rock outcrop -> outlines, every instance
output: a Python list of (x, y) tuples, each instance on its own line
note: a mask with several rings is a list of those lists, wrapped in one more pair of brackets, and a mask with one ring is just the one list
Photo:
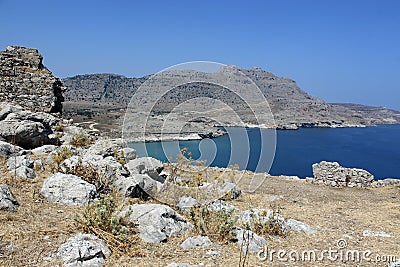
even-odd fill
[(268, 245), (268, 242), (264, 238), (249, 230), (245, 230), (239, 227), (236, 227), (232, 229), (232, 231), (233, 235), (237, 241), (236, 243), (243, 252), (245, 255), (248, 251), (252, 253), (256, 253), (258, 252), (266, 246)]
[(371, 186), (374, 187), (380, 187), (389, 186), (393, 185), (400, 184), (400, 179), (391, 178), (387, 178), (385, 179), (372, 182)]
[(18, 104), (23, 107), (33, 111), (41, 111), (53, 113), (62, 113), (63, 94), (64, 88), (61, 80), (53, 75), (42, 63), (43, 58), (37, 49), (15, 46), (8, 46), (5, 51), (0, 51), (0, 101), (5, 101)]
[(23, 150), (21, 147), (13, 145), (9, 143), (2, 141), (0, 141), (0, 156), (7, 157), (8, 157), (14, 154), (14, 153), (18, 153), (22, 151)]
[(70, 238), (63, 244), (58, 248), (57, 257), (64, 261), (64, 266), (90, 266), (95, 267), (102, 266), (105, 262), (105, 258), (111, 254), (110, 250), (107, 246), (104, 241), (91, 234), (79, 234), (75, 236)]
[(1, 112), (0, 121), (0, 137), (7, 142), (20, 146), (26, 149), (30, 149), (49, 144), (58, 144), (58, 139), (53, 130), (60, 120), (48, 113), (27, 111), (23, 110), (21, 106), (15, 105), (11, 105), (6, 102), (0, 102), (0, 108)]
[(312, 182), (318, 184), (323, 184), (330, 185), (334, 187), (370, 187), (374, 179), (374, 176), (366, 170), (354, 168), (346, 168), (341, 166), (336, 162), (329, 162), (324, 161), (312, 165), (313, 170), (314, 178)]
[(28, 156), (26, 155), (21, 155), (23, 156), (19, 156), (11, 157), (9, 158), (6, 164), (9, 170), (9, 173), (17, 178), (24, 178), (22, 179), (35, 178), (36, 174), (34, 170), (35, 166), (39, 169), (43, 167), (41, 160), (34, 160)]
[(158, 243), (166, 240), (170, 237), (177, 236), (194, 227), (189, 223), (180, 215), (168, 206), (159, 204), (134, 204), (124, 208), (120, 214), (121, 217), (126, 217), (132, 224), (137, 225), (138, 223), (139, 235), (145, 242)]
[(289, 218), (285, 222), (285, 224), (288, 229), (303, 233), (308, 235), (315, 234), (316, 232), (316, 230), (311, 227), (311, 226), (304, 222)]
[(211, 241), (208, 236), (202, 236), (201, 235), (194, 237), (190, 237), (183, 241), (180, 246), (184, 249), (203, 248), (205, 248), (213, 246), (213, 247), (218, 246), (212, 242)]
[(19, 205), (14, 196), (7, 185), (3, 184), (0, 184), (0, 210), (5, 210), (13, 212), (16, 212)]
[(150, 177), (156, 181), (160, 182), (164, 182), (165, 179), (161, 176), (160, 175), (160, 174), (163, 169), (163, 163), (160, 161), (154, 158), (150, 157), (144, 157), (135, 159), (129, 161), (125, 166), (130, 172), (132, 174), (146, 174)]
[(121, 195), (125, 197), (138, 198), (144, 198), (149, 196), (153, 196), (157, 193), (161, 191), (163, 184), (151, 178), (145, 174), (132, 174), (128, 177), (122, 177), (115, 182), (115, 186), (117, 190)]
[(48, 178), (44, 183), (40, 192), (41, 195), (46, 198), (49, 202), (53, 202), (66, 205), (70, 205), (83, 206), (92, 202), (95, 198), (97, 194), (95, 186), (85, 181), (79, 177), (71, 174), (55, 173)]

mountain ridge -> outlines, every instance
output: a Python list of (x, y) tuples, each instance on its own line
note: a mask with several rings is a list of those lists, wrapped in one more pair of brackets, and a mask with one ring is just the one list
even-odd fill
[[(278, 129), (296, 129), (300, 127), (333, 127), (366, 126), (381, 124), (400, 124), (400, 112), (384, 108), (367, 106), (358, 104), (334, 103), (328, 103), (323, 100), (309, 94), (300, 88), (293, 79), (276, 76), (272, 73), (259, 68), (245, 69), (235, 67), (239, 71), (252, 80), (260, 90), (268, 102)], [(98, 113), (102, 107), (121, 111), (127, 107), (131, 98), (136, 91), (151, 75), (138, 78), (128, 78), (123, 75), (103, 73), (105, 74), (94, 74), (76, 75), (62, 80), (67, 89), (65, 93), (66, 107), (66, 112), (72, 116), (76, 115), (79, 109), (90, 109), (98, 107)], [(163, 113), (163, 109), (175, 106), (186, 98), (181, 95), (189, 94), (193, 96), (208, 95), (223, 99), (220, 92), (211, 85), (190, 86), (182, 87), (179, 92), (173, 93), (161, 101), (159, 113)], [(171, 74), (167, 73), (163, 79), (166, 84), (174, 79), (182, 79), (184, 72)], [(233, 74), (231, 79), (237, 79), (237, 84), (245, 86), (249, 82)], [(188, 71), (195, 77), (211, 77), (213, 74)], [(236, 100), (233, 100), (240, 110), (242, 108)], [(223, 121), (229, 127), (229, 118)], [(151, 91), (146, 95), (151, 99)]]

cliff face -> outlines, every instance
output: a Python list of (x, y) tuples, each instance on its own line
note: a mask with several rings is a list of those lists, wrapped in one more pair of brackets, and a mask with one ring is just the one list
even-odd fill
[(14, 46), (8, 46), (5, 51), (0, 51), (0, 101), (5, 101), (19, 105), (34, 112), (43, 111), (51, 113), (62, 113), (63, 94), (64, 88), (61, 80), (53, 75), (42, 63), (43, 58), (37, 49)]

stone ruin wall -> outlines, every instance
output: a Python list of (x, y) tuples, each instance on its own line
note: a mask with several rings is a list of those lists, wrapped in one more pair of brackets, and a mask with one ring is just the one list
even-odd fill
[(5, 51), (0, 51), (0, 101), (4, 101), (16, 104), (35, 112), (42, 111), (52, 113), (62, 113), (63, 92), (65, 89), (60, 79), (56, 77), (43, 65), (42, 61), (43, 57), (39, 53), (37, 49), (14, 46), (8, 46)]
[(313, 183), (330, 185), (336, 187), (370, 187), (374, 180), (374, 176), (366, 170), (354, 168), (346, 168), (341, 166), (336, 162), (330, 162), (322, 161), (321, 163), (317, 163), (312, 165), (313, 171), (314, 176)]

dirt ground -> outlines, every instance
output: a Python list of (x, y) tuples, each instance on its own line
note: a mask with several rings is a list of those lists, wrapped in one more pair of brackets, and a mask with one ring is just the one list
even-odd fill
[[(267, 236), (269, 252), (282, 250), (287, 253), (280, 256), (287, 261), (280, 261), (276, 252), (271, 259), (262, 260), (255, 254), (250, 254), (244, 266), (386, 266), (387, 256), (393, 255), (400, 258), (400, 186), (364, 189), (348, 188), (339, 189), (321, 185), (315, 185), (282, 177), (267, 177), (261, 186), (253, 193), (246, 192), (246, 186), (249, 182), (245, 176), (239, 183), (243, 192), (242, 196), (230, 202), (241, 210), (252, 208), (278, 209), (283, 216), (306, 222), (317, 230), (316, 234), (308, 235), (292, 231), (286, 237), (275, 237)], [(1, 183), (7, 183), (21, 205), (16, 213), (0, 211), (0, 266), (61, 266), (62, 262), (49, 258), (56, 254), (58, 247), (70, 237), (80, 231), (74, 224), (74, 219), (83, 209), (78, 207), (70, 207), (49, 203), (38, 194), (43, 182), (50, 173), (46, 171), (39, 172), (39, 176), (31, 181), (15, 181), (3, 171)], [(196, 235), (190, 232), (185, 235), (169, 239), (167, 243), (151, 244), (140, 241), (141, 256), (130, 257), (113, 253), (106, 261), (106, 266), (165, 266), (172, 262), (176, 262), (206, 266), (240, 266), (240, 250), (235, 243), (222, 244), (218, 249), (222, 256), (208, 255), (209, 249), (200, 249), (184, 250), (179, 245), (186, 237)], [(321, 262), (302, 260), (300, 255), (305, 251), (314, 250), (319, 259), (322, 251), (330, 249), (343, 253), (356, 251), (367, 256), (359, 262), (352, 261), (330, 260), (326, 251)], [(388, 233), (391, 237), (362, 236), (365, 230)], [(299, 255), (296, 261), (289, 261), (288, 252), (296, 259), (296, 251)]]

